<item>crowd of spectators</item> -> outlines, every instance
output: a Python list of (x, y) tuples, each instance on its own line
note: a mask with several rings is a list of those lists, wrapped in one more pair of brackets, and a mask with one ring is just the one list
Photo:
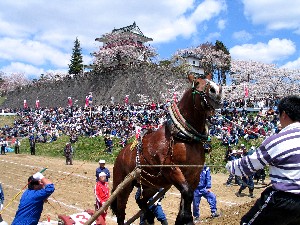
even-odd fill
[(157, 104), (153, 103), (149, 105), (139, 105), (135, 104), (127, 105), (102, 105), (91, 107), (41, 108), (37, 109), (24, 109), (17, 111), (18, 119), (14, 121), (14, 125), (12, 126), (5, 125), (5, 127), (1, 128), (2, 136), (7, 137), (32, 137), (33, 135), (36, 142), (49, 142), (56, 141), (59, 136), (63, 135), (70, 135), (70, 142), (75, 142), (78, 136), (85, 136), (92, 137), (99, 136), (116, 137), (121, 139), (134, 135), (136, 126), (140, 126), (144, 128), (150, 127), (155, 129), (159, 127), (164, 121), (166, 109), (164, 104)]
[(217, 137), (225, 146), (232, 145), (238, 145), (240, 139), (242, 138), (246, 140), (255, 139), (262, 137), (266, 137), (278, 132), (280, 128), (279, 119), (278, 115), (273, 107), (266, 109), (261, 109), (256, 113), (251, 112), (244, 109), (239, 111), (235, 108), (231, 111), (225, 108), (218, 112), (213, 116), (210, 119), (209, 135)]
[[(166, 117), (168, 103), (164, 104), (160, 103), (153, 103), (149, 104), (131, 104), (101, 105), (90, 107), (69, 107), (22, 109), (16, 112), (18, 116), (12, 127), (7, 125), (1, 128), (1, 137), (15, 138), (30, 137), (34, 136), (36, 142), (50, 142), (55, 141), (62, 135), (69, 135), (71, 143), (76, 141), (79, 136), (96, 137), (94, 136), (115, 137), (120, 138), (120, 142), (124, 145), (127, 139), (135, 134), (135, 127), (149, 128), (156, 129), (165, 121)], [(247, 140), (270, 135), (278, 131), (278, 117), (276, 113), (276, 101), (267, 109), (265, 104), (257, 113), (250, 112), (245, 108), (229, 108), (225, 100), (221, 110), (216, 111), (215, 115), (209, 118), (210, 125), (209, 130), (210, 137), (215, 136), (221, 141), (223, 145), (237, 145), (241, 137)], [(111, 152), (111, 149), (106, 150)]]
[(233, 100), (228, 99), (224, 99), (223, 102), (223, 106), (221, 107), (225, 108), (229, 107), (230, 108), (245, 108), (243, 107), (257, 108), (274, 107), (278, 105), (280, 98), (278, 97), (270, 97), (272, 96), (265, 98), (258, 98), (254, 97), (248, 98), (241, 98)]

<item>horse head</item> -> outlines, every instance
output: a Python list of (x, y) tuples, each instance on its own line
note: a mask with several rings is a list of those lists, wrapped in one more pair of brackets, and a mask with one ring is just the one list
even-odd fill
[(202, 98), (205, 105), (203, 105), (206, 109), (209, 108), (213, 110), (220, 107), (221, 105), (221, 94), (222, 90), (221, 86), (216, 84), (216, 83), (211, 80), (212, 78), (211, 74), (207, 74), (206, 78), (198, 77), (194, 76), (196, 75), (189, 75), (188, 78), (189, 80), (192, 84), (192, 89), (193, 99), (195, 99), (195, 95), (199, 95)]

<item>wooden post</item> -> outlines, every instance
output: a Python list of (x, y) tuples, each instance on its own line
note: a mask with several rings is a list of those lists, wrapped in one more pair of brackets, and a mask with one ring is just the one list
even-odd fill
[(133, 180), (140, 176), (141, 170), (140, 168), (137, 168), (131, 172), (123, 182), (119, 184), (115, 190), (109, 198), (102, 206), (99, 210), (95, 211), (94, 215), (92, 215), (90, 219), (83, 224), (86, 225), (90, 225), (106, 210), (107, 210), (113, 201), (122, 190), (125, 187)]
[[(148, 203), (147, 205), (148, 207), (152, 205), (167, 192), (170, 188), (169, 186), (169, 188), (165, 188), (161, 191), (157, 193), (153, 199), (149, 202)], [(141, 209), (139, 212), (138, 212), (125, 223), (125, 225), (129, 225), (135, 221), (137, 219), (138, 219), (143, 212)]]

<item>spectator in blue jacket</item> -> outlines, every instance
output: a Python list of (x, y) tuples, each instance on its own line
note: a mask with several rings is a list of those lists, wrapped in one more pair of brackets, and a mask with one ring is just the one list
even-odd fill
[(39, 221), (43, 208), (44, 203), (47, 199), (55, 190), (54, 185), (51, 181), (46, 178), (39, 172), (28, 178), (28, 188), (23, 194), (20, 200), (20, 203), (14, 219), (11, 225), (19, 225), (23, 224), (30, 225), (37, 225)]
[(113, 149), (113, 144), (114, 146), (113, 141), (111, 138), (112, 137), (108, 137), (104, 139), (106, 147), (106, 152), (108, 153), (112, 153)]
[(106, 174), (106, 181), (107, 183), (110, 177), (110, 170), (109, 172), (108, 168), (105, 167), (105, 160), (99, 160), (99, 166), (96, 170), (96, 182), (98, 181), (99, 175), (101, 172), (107, 173)]
[(214, 217), (218, 217), (219, 215), (217, 211), (217, 206), (216, 195), (212, 192), (211, 191), (211, 174), (210, 169), (208, 166), (204, 165), (202, 172), (200, 174), (200, 180), (198, 185), (194, 192), (193, 205), (193, 210), (194, 222), (198, 222), (200, 217), (199, 207), (200, 203), (202, 197), (206, 198), (211, 210), (211, 215), (214, 219)]

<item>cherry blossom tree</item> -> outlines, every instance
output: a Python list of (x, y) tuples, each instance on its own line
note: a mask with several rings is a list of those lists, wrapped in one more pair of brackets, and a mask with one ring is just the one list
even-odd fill
[(0, 86), (1, 92), (2, 94), (6, 94), (7, 92), (15, 90), (16, 88), (28, 85), (32, 83), (25, 75), (24, 73), (13, 73), (9, 75), (4, 74), (2, 77), (3, 81), (1, 84), (1, 88)]
[(142, 61), (147, 61), (156, 56), (157, 54), (155, 49), (149, 45), (147, 46), (141, 43), (135, 41), (136, 36), (131, 33), (109, 33), (105, 35), (105, 36), (108, 41), (105, 46), (101, 47), (96, 53), (94, 53), (95, 58), (93, 63), (96, 69), (104, 67), (109, 67), (118, 65), (123, 64), (134, 63), (138, 63)]
[(224, 88), (223, 89), (224, 98), (231, 100), (235, 100), (245, 96), (245, 89), (247, 89), (249, 93), (249, 98), (269, 98), (280, 97), (292, 94), (300, 94), (300, 69), (293, 70), (284, 68), (279, 68), (272, 64), (267, 64), (253, 61), (231, 60), (231, 72), (230, 77), (232, 81), (232, 84)]
[(192, 56), (197, 58), (200, 59), (200, 65), (204, 70), (205, 74), (212, 73), (210, 74), (214, 75), (214, 73), (227, 67), (231, 60), (231, 58), (229, 54), (219, 48), (217, 48), (211, 43), (207, 42), (207, 43), (202, 44), (197, 47), (190, 48), (178, 50), (174, 55), (173, 58), (178, 59), (180, 58), (183, 59), (188, 56)]

